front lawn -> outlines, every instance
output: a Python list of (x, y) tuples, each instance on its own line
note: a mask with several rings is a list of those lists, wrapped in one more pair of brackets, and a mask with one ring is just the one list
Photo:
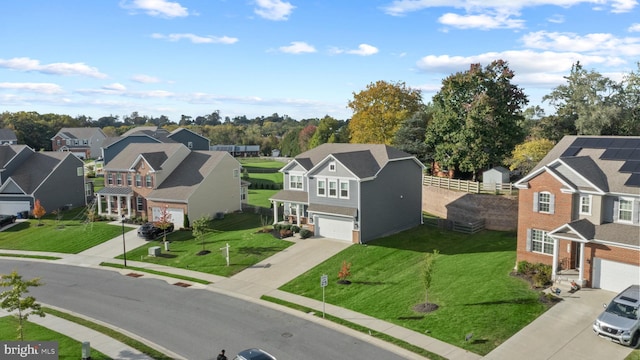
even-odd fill
[[(235, 213), (225, 215), (224, 219), (211, 220), (211, 225), (214, 230), (204, 238), (204, 250), (211, 252), (205, 255), (198, 255), (203, 249), (202, 241), (194, 239), (191, 231), (178, 230), (168, 236), (170, 243), (170, 251), (166, 252), (160, 238), (136, 249), (126, 252), (127, 259), (186, 269), (223, 276), (231, 276), (292, 245), (290, 242), (274, 238), (270, 233), (258, 233), (263, 225), (259, 215), (251, 213)], [(148, 248), (152, 246), (160, 246), (163, 254), (158, 257), (148, 257)], [(222, 250), (228, 242), (230, 249), (230, 265), (226, 266), (226, 259)], [(270, 222), (268, 227), (272, 228)]]
[[(35, 251), (45, 251), (75, 254), (102, 243), (122, 234), (122, 228), (105, 222), (85, 223), (79, 209), (73, 209), (60, 220), (53, 215), (46, 215), (40, 222), (36, 219), (30, 219), (15, 225), (0, 232), (0, 249)], [(127, 227), (126, 232), (132, 229)]]
[[(58, 344), (58, 351), (57, 358), (62, 359), (77, 359), (81, 358), (82, 352), (82, 343), (69, 337), (48, 329), (37, 324), (27, 321), (24, 325), (24, 341), (56, 341)], [(5, 316), (0, 318), (0, 339), (7, 341), (18, 341), (17, 325), (18, 321), (14, 316)], [(90, 355), (92, 360), (107, 360), (111, 358), (92, 348)]]
[[(516, 236), (512, 233), (486, 231), (473, 235), (457, 233), (423, 225), (408, 231), (376, 241), (367, 245), (352, 246), (282, 287), (282, 290), (322, 301), (322, 289), (319, 285), (321, 275), (328, 274), (330, 280), (325, 292), (327, 302), (408, 328), (482, 355), (486, 354), (510, 337), (545, 311), (547, 307), (539, 301), (540, 293), (531, 289), (527, 282), (509, 275), (515, 264)], [(414, 305), (425, 302), (425, 291), (421, 274), (421, 266), (426, 253), (431, 253), (434, 249), (438, 250), (431, 288), (428, 294), (428, 302), (439, 304), (439, 309), (431, 313), (420, 313), (413, 310)], [(351, 263), (351, 285), (339, 285), (337, 276), (343, 260)], [(474, 333), (470, 341), (465, 341), (465, 335)]]

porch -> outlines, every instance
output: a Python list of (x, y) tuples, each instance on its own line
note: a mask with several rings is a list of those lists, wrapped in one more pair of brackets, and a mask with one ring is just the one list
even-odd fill
[[(135, 215), (135, 209), (132, 208), (132, 199), (134, 195), (132, 190), (130, 188), (106, 187), (96, 193), (97, 215), (115, 219), (130, 218)], [(103, 209), (103, 202), (105, 203), (107, 209)]]

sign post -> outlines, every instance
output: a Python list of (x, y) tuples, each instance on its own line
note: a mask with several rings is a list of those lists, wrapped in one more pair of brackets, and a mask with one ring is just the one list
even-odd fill
[(322, 313), (323, 311), (323, 318), (325, 318), (325, 288), (328, 284), (328, 276), (325, 274), (324, 273), (321, 277), (322, 296), (323, 308)]
[(226, 259), (226, 266), (228, 267), (230, 262), (229, 255), (229, 245), (230, 244), (226, 243), (226, 246), (222, 248), (219, 249), (223, 251), (222, 252)]

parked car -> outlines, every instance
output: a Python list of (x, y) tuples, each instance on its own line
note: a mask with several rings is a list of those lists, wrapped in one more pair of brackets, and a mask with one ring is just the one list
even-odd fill
[[(137, 235), (148, 240), (152, 240), (164, 234), (165, 230), (158, 227), (153, 223), (147, 222), (141, 226), (137, 231)], [(171, 222), (166, 230), (167, 234), (173, 231), (175, 226)]]
[(240, 352), (233, 360), (278, 360), (274, 356), (261, 349), (257, 348), (252, 348)]
[(17, 216), (13, 215), (0, 215), (0, 227), (3, 227), (7, 225), (15, 222), (17, 218)]
[(640, 338), (640, 321), (639, 317), (640, 295), (640, 285), (632, 285), (614, 297), (614, 298), (608, 305), (604, 304), (605, 309), (594, 322), (593, 327), (593, 331), (598, 335), (626, 346), (636, 347)]

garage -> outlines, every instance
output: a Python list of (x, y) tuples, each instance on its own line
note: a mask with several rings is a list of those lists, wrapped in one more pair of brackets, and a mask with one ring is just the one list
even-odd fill
[(315, 219), (315, 228), (316, 236), (331, 238), (349, 241), (351, 242), (352, 240), (353, 220), (349, 218), (345, 218), (322, 216), (318, 215)]
[(30, 211), (30, 201), (0, 201), (0, 214), (9, 215), (16, 215), (20, 212), (25, 211)]
[[(167, 211), (170, 217), (170, 221), (174, 224), (175, 229), (179, 229), (183, 227), (184, 221), (184, 214), (182, 209), (176, 208), (167, 208)], [(162, 216), (162, 207), (153, 207), (152, 212), (153, 210), (153, 221), (158, 221)]]
[(640, 267), (633, 265), (595, 257), (593, 261), (593, 287), (611, 291), (614, 292), (619, 292), (625, 289), (630, 285), (640, 283)]

